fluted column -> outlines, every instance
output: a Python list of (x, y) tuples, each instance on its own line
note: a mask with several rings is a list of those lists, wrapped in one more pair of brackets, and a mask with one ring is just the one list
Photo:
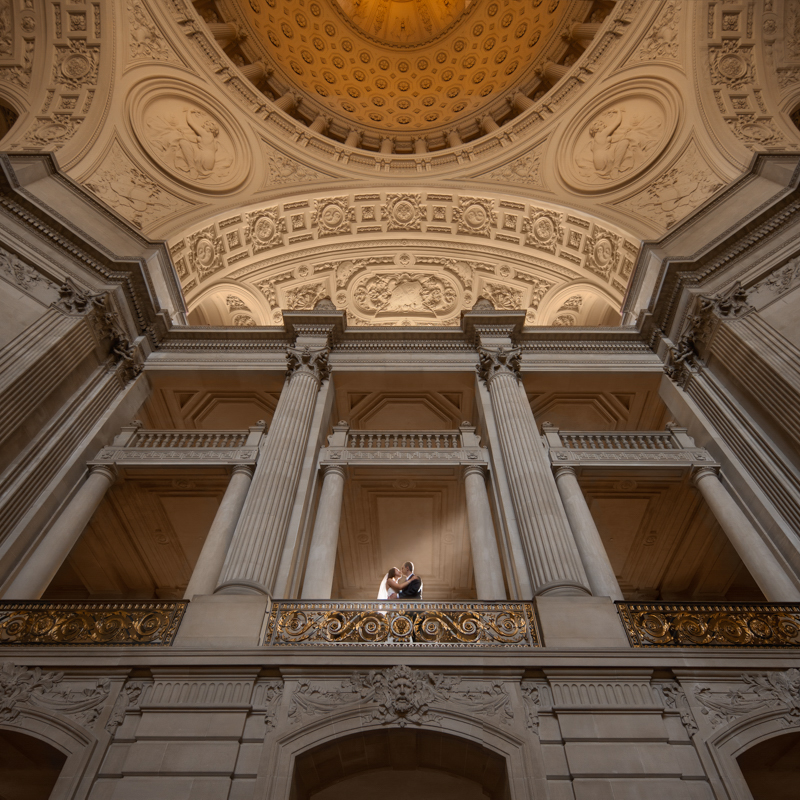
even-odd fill
[(520, 113), (534, 106), (535, 102), (529, 97), (517, 91), (515, 94), (508, 98), (510, 103), (516, 111)]
[(349, 147), (356, 148), (359, 146), (361, 138), (360, 132), (351, 128), (345, 141), (345, 145)]
[(534, 594), (589, 595), (588, 584), (560, 497), (525, 394), (518, 381), (520, 349), (500, 347), (479, 347), (479, 376), (487, 382), (497, 427), (513, 503), (534, 584)]
[(773, 602), (800, 602), (800, 591), (789, 578), (766, 544), (720, 481), (716, 469), (712, 467), (702, 467), (696, 469), (693, 475), (693, 482), (704, 498), (718, 522), (768, 601)]
[(297, 98), (293, 92), (289, 91), (274, 101), (275, 107), (284, 112), (289, 113), (297, 106)]
[(449, 148), (455, 148), (461, 146), (463, 142), (459, 133), (458, 129), (453, 129), (447, 133), (447, 143)]
[(547, 62), (542, 69), (542, 73), (547, 80), (552, 84), (558, 83), (561, 79), (567, 75), (571, 68), (569, 67), (551, 62)]
[(253, 468), (248, 465), (236, 465), (233, 469), (230, 481), (214, 519), (184, 595), (185, 599), (191, 599), (194, 595), (211, 594), (217, 585), (230, 543), (246, 499), (253, 475)]
[(112, 464), (91, 465), (87, 479), (60, 515), (8, 588), (5, 598), (14, 599), (36, 599), (40, 598), (80, 537), (83, 531), (116, 477), (116, 469)]
[(253, 63), (244, 65), (239, 67), (244, 76), (254, 84), (257, 84), (267, 76), (267, 69), (263, 61), (260, 60)]
[(385, 137), (381, 139), (380, 150), (380, 154), (390, 154), (393, 152), (394, 144), (394, 140), (390, 137)]
[(217, 41), (224, 45), (239, 39), (239, 30), (236, 24), (227, 22), (213, 23), (206, 23), (209, 30)]
[(469, 465), (464, 471), (468, 524), (475, 575), (477, 598), (481, 600), (507, 600), (503, 577), (500, 556), (494, 529), (485, 481), (485, 468), (478, 465)]
[(316, 133), (323, 133), (327, 129), (329, 122), (328, 118), (322, 115), (319, 115), (309, 124), (308, 129)]
[(238, 594), (271, 594), (276, 577), (302, 464), (303, 456), (312, 421), (315, 401), (321, 383), (328, 375), (327, 360), (329, 351), (328, 347), (306, 348), (289, 348), (287, 356), (290, 377), (281, 394), (269, 432), (263, 444), (250, 490), (226, 558), (216, 592)]
[(485, 115), (478, 121), (483, 134), (488, 134), (496, 131), (501, 128), (491, 115)]
[(623, 596), (603, 543), (578, 482), (574, 468), (566, 466), (558, 466), (555, 472), (557, 485), (592, 593), (596, 596), (609, 596), (613, 600), (624, 600)]
[(414, 150), (416, 155), (426, 154), (428, 151), (427, 140), (423, 137), (419, 137), (414, 140)]
[(328, 465), (323, 468), (323, 481), (304, 579), (302, 594), (302, 599), (330, 599), (332, 589), (346, 473), (343, 465)]
[(580, 23), (574, 22), (569, 29), (569, 37), (574, 40), (585, 41), (591, 41), (598, 33), (602, 26), (600, 23)]

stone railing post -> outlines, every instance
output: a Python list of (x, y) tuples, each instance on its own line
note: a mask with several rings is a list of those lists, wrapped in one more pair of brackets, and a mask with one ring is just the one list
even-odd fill
[(593, 596), (609, 596), (613, 600), (624, 600), (623, 596), (603, 543), (578, 482), (574, 468), (567, 466), (557, 466), (555, 472), (557, 487), (562, 500)]
[(519, 379), (521, 351), (517, 348), (496, 345), (491, 347), (479, 346), (478, 376), (485, 381), (489, 391), (515, 511), (534, 585), (534, 593), (538, 595), (589, 595), (588, 584), (547, 457), (546, 451), (536, 430), (534, 418)]
[(317, 393), (322, 383), (328, 376), (328, 347), (311, 347), (306, 345), (287, 349), (288, 379), (281, 394), (268, 435), (264, 439), (250, 490), (229, 548), (216, 593), (271, 595), (274, 588), (313, 416)]
[(464, 476), (468, 523), (478, 600), (507, 600), (500, 558), (485, 481), (485, 467), (477, 464), (468, 466), (464, 470)]
[(332, 589), (346, 474), (345, 466), (341, 465), (325, 465), (323, 469), (323, 483), (319, 501), (301, 595), (302, 599), (330, 599)]
[(230, 481), (208, 533), (199, 557), (184, 595), (184, 599), (191, 599), (194, 595), (212, 594), (217, 585), (230, 543), (249, 490), (253, 474), (252, 466), (242, 464), (234, 466)]
[(36, 599), (40, 598), (80, 537), (83, 531), (116, 477), (116, 468), (111, 464), (90, 465), (89, 473), (83, 484), (63, 511), (13, 580), (5, 594), (8, 599)]
[(718, 522), (768, 601), (773, 602), (800, 602), (800, 590), (795, 586), (758, 533), (741, 510), (719, 479), (717, 469), (712, 467), (700, 467), (695, 470), (692, 477), (693, 482), (704, 498)]

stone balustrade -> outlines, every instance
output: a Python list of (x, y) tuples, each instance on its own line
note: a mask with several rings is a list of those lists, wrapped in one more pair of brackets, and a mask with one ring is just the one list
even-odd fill
[(390, 464), (399, 462), (411, 464), (452, 463), (487, 463), (486, 449), (480, 446), (480, 437), (476, 435), (474, 426), (464, 424), (457, 430), (427, 431), (351, 431), (346, 421), (333, 426), (333, 432), (328, 438), (328, 447), (321, 449), (320, 464), (345, 461), (360, 462), (367, 461), (374, 465), (382, 463)]
[(194, 465), (230, 463), (254, 465), (258, 456), (260, 443), (266, 432), (265, 422), (261, 421), (247, 430), (209, 431), (185, 430), (143, 430), (138, 422), (123, 428), (112, 444), (100, 449), (93, 463), (114, 464), (119, 466), (134, 465), (178, 464), (183, 463)]
[(542, 424), (543, 439), (549, 450), (550, 459), (553, 464), (618, 466), (625, 463), (662, 465), (668, 463), (687, 467), (714, 464), (714, 458), (704, 449), (696, 446), (692, 438), (687, 435), (685, 429), (669, 426), (666, 431), (563, 431), (547, 422)]
[(357, 431), (348, 433), (347, 444), (348, 448), (376, 448), (447, 449), (459, 448), (463, 445), (460, 431), (426, 431), (416, 432), (402, 431), (396, 432)]

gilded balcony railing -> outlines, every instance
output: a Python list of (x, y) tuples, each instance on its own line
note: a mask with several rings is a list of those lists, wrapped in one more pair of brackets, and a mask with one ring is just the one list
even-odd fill
[(800, 648), (800, 603), (678, 603), (656, 602), (648, 603), (618, 602), (617, 607), (631, 645), (635, 647)]
[(416, 649), (433, 648), (530, 648), (541, 646), (532, 603), (519, 602), (424, 602), (402, 601), (396, 602), (300, 601), (278, 600), (272, 605), (263, 644), (270, 647), (302, 646), (397, 647)]
[(128, 646), (146, 645), (171, 646), (188, 603), (184, 601), (86, 602), (38, 601), (0, 601), (0, 645), (38, 645), (81, 646), (89, 645)]

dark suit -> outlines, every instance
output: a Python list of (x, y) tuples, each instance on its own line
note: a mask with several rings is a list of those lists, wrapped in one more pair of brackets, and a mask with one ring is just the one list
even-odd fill
[(412, 579), (405, 587), (398, 592), (398, 599), (422, 599), (421, 588), (422, 590), (422, 581), (412, 573), (409, 577)]

